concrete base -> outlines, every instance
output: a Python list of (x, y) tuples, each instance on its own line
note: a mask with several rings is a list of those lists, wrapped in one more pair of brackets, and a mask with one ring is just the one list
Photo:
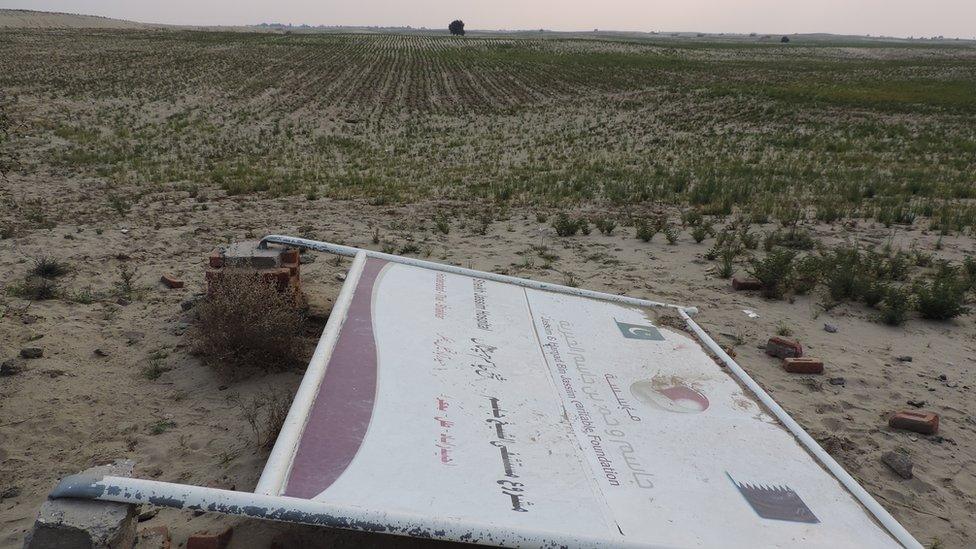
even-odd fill
[[(25, 539), (24, 549), (129, 549), (134, 546), (136, 535), (136, 510), (135, 505), (97, 501), (59, 499), (46, 501), (42, 506), (32, 530)], [(94, 475), (131, 476), (134, 463), (129, 460), (118, 460), (112, 464), (89, 469), (84, 473)]]

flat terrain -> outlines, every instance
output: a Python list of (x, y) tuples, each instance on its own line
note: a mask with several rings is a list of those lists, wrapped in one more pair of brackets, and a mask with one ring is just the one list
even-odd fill
[[(139, 476), (246, 490), (253, 488), (266, 456), (241, 411), (272, 408), (271, 394), (288, 399), (301, 377), (300, 371), (232, 374), (208, 367), (190, 352), (191, 315), (180, 304), (202, 291), (206, 256), (213, 246), (269, 233), (297, 234), (543, 280), (700, 306), (700, 321), (783, 406), (926, 546), (963, 547), (976, 544), (976, 361), (976, 326), (968, 311), (937, 321), (919, 305), (897, 326), (880, 321), (902, 301), (918, 305), (951, 277), (956, 302), (969, 301), (972, 286), (976, 185), (976, 47), (966, 42), (714, 42), (692, 39), (578, 39), (127, 30), (0, 29), (0, 361), (15, 358), (23, 347), (43, 347), (43, 358), (14, 361), (20, 372), (0, 378), (0, 547), (18, 547), (42, 499), (59, 477), (111, 458), (133, 458)], [(315, 547), (309, 530), (165, 511), (145, 524), (168, 523), (178, 540), (211, 524), (237, 524), (236, 546), (279, 539)], [(739, 277), (776, 252), (795, 254), (796, 271), (778, 298), (732, 291), (722, 258)], [(302, 268), (313, 314), (307, 336), (314, 341), (349, 263), (322, 256)], [(827, 363), (826, 376), (788, 375), (758, 348), (775, 333), (789, 333)], [(942, 415), (939, 437), (888, 429), (887, 415), (910, 401)], [(30, 290), (28, 276), (44, 256), (70, 267), (43, 300)], [(879, 460), (890, 449), (909, 453), (916, 477), (904, 481)], [(185, 279), (187, 288), (171, 291), (156, 283), (164, 271)], [(353, 545), (362, 538), (341, 536), (335, 544)], [(589, 221), (572, 236), (567, 225)], [(852, 265), (838, 249), (857, 253)]]

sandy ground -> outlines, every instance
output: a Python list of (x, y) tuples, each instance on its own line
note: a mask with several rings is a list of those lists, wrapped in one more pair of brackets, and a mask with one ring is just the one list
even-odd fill
[[(620, 227), (612, 237), (598, 234), (558, 239), (549, 224), (538, 222), (535, 210), (513, 209), (497, 215), (483, 236), (474, 229), (481, 206), (428, 203), (398, 207), (320, 200), (214, 196), (204, 205), (178, 190), (133, 207), (124, 217), (111, 218), (86, 204), (94, 189), (86, 182), (54, 176), (0, 180), (0, 198), (42, 198), (58, 225), (51, 229), (31, 229), (0, 243), (0, 287), (19, 281), (37, 256), (51, 255), (74, 267), (63, 286), (71, 293), (90, 287), (101, 298), (88, 304), (57, 300), (31, 303), (0, 293), (0, 360), (15, 357), (24, 346), (41, 346), (44, 357), (24, 362), (24, 372), (0, 379), (0, 494), (0, 548), (19, 547), (40, 503), (59, 477), (117, 457), (136, 460), (136, 476), (251, 491), (267, 455), (256, 443), (235, 401), (274, 391), (294, 391), (301, 371), (231, 377), (204, 366), (188, 352), (186, 317), (179, 304), (202, 290), (206, 255), (214, 245), (270, 233), (305, 234), (322, 239), (371, 248), (373, 228), (378, 226), (381, 238), (401, 246), (413, 240), (435, 260), (562, 283), (571, 271), (581, 287), (700, 306), (699, 322), (721, 343), (734, 348), (739, 361), (821, 444), (923, 543), (962, 548), (976, 543), (976, 420), (973, 409), (975, 330), (971, 315), (946, 324), (914, 320), (897, 329), (871, 321), (872, 311), (857, 305), (842, 305), (825, 312), (816, 294), (778, 302), (730, 290), (729, 282), (713, 276), (714, 263), (701, 258), (713, 240), (696, 245), (686, 231), (672, 247), (660, 235), (648, 244), (633, 238), (633, 227)], [(288, 546), (373, 546), (380, 542), (349, 534), (328, 534), (312, 529), (164, 510), (142, 525), (168, 524), (178, 547), (194, 531), (234, 524), (234, 547), (261, 547), (276, 539)], [(826, 359), (828, 375), (816, 377), (789, 375), (759, 349), (763, 342), (785, 324), (813, 355)], [(327, 314), (349, 262), (324, 256), (303, 267), (303, 280), (315, 314)], [(942, 429), (938, 438), (891, 431), (885, 417), (912, 399), (926, 401), (925, 408), (942, 414)], [(891, 237), (890, 229), (863, 225), (848, 234), (838, 225), (812, 227), (826, 243), (855, 237), (868, 247)], [(122, 262), (137, 269), (138, 298), (121, 305), (110, 295)], [(903, 481), (879, 461), (883, 451), (904, 448), (915, 462), (915, 479)], [(917, 229), (895, 233), (895, 244), (933, 250), (936, 237)], [(939, 256), (957, 260), (975, 250), (972, 238), (947, 237)], [(167, 371), (154, 381), (141, 374), (150, 356), (162, 350)], [(450, 234), (433, 234), (431, 216), (452, 211)], [(156, 281), (164, 271), (185, 279), (187, 288), (169, 291)], [(530, 247), (542, 244), (558, 255), (550, 270)], [(173, 422), (163, 433), (152, 434), (158, 422)], [(830, 377), (844, 377), (843, 386), (826, 383)], [(824, 331), (825, 321), (837, 326), (837, 334)], [(912, 363), (895, 360), (901, 354), (913, 356)], [(759, 318), (748, 318), (743, 309), (757, 311)]]
[(142, 29), (150, 27), (140, 23), (97, 16), (39, 11), (8, 9), (0, 9), (0, 28), (45, 29), (85, 28), (96, 29)]

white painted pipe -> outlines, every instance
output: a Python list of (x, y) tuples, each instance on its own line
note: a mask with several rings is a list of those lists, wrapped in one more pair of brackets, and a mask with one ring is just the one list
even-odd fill
[(135, 504), (149, 504), (191, 510), (200, 510), (256, 518), (378, 533), (508, 547), (530, 547), (659, 548), (663, 546), (638, 544), (622, 537), (612, 540), (528, 528), (515, 530), (491, 523), (445, 516), (425, 516), (399, 511), (384, 511), (334, 504), (323, 501), (226, 490), (123, 477), (78, 474), (65, 478), (51, 493), (51, 498), (77, 498)]
[(888, 531), (893, 537), (907, 549), (923, 549), (922, 545), (893, 517), (838, 463), (755, 381), (683, 310), (679, 309), (679, 313), (689, 327), (706, 347), (719, 357), (740, 382), (744, 384), (800, 442), (818, 460), (844, 485), (847, 489)]
[(258, 494), (275, 495), (281, 493), (298, 444), (312, 406), (324, 377), (328, 358), (332, 353), (366, 261), (366, 254), (361, 251), (356, 254), (334, 306), (298, 389), (255, 490)]
[(503, 283), (540, 290), (642, 307), (667, 308), (682, 310), (690, 314), (697, 314), (697, 308), (659, 302), (577, 288), (470, 269), (428, 261), (337, 244), (281, 235), (267, 235), (261, 241), (260, 247), (266, 247), (267, 243), (271, 243), (303, 248), (351, 257), (363, 251), (369, 257), (397, 263)]

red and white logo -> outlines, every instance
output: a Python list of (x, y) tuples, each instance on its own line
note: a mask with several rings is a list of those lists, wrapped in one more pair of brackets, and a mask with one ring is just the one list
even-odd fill
[(631, 393), (639, 400), (656, 408), (678, 413), (701, 413), (709, 407), (709, 400), (698, 390), (679, 382), (662, 382), (656, 379), (635, 382), (631, 387)]

